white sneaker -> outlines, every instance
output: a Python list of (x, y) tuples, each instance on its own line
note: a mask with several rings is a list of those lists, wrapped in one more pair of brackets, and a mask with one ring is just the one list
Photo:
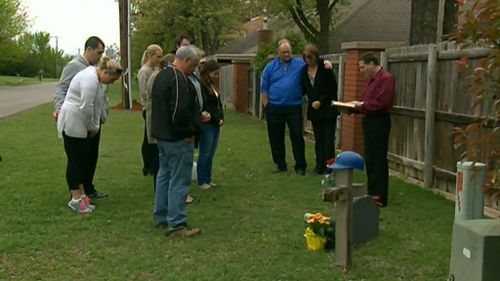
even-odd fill
[(80, 199), (78, 200), (70, 200), (67, 205), (73, 210), (77, 212), (86, 214), (91, 212), (91, 209), (90, 209), (85, 201), (85, 200)]

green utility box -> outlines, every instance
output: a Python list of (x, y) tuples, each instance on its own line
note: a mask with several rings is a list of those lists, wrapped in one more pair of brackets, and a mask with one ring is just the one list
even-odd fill
[(486, 219), (455, 221), (453, 228), (449, 281), (496, 281), (500, 280), (500, 220)]

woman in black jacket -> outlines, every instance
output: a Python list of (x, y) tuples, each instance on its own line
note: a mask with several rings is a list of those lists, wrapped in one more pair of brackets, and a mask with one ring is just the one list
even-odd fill
[(209, 114), (210, 120), (201, 124), (201, 133), (199, 141), (199, 155), (197, 165), (198, 186), (203, 189), (210, 189), (215, 187), (215, 185), (212, 181), (212, 168), (213, 160), (219, 140), (220, 128), (224, 123), (224, 118), (223, 109), (219, 94), (215, 87), (215, 82), (218, 78), (219, 66), (216, 61), (210, 60), (203, 64), (200, 68), (201, 87), (203, 100), (202, 114)]
[(325, 68), (324, 61), (320, 58), (318, 49), (314, 45), (309, 45), (304, 49), (303, 57), (306, 64), (301, 74), (301, 79), (304, 95), (307, 95), (308, 101), (307, 118), (311, 121), (315, 139), (316, 166), (314, 170), (318, 175), (327, 172), (326, 161), (335, 157), (335, 141), (336, 119), (339, 114), (338, 110), (331, 107), (331, 100), (337, 101), (337, 82), (333, 70)]

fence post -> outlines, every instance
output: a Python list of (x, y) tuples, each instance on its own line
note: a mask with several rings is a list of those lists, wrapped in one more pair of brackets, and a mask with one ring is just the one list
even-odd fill
[(252, 88), (251, 95), (251, 101), (252, 117), (254, 117), (258, 114), (256, 113), (257, 107), (257, 93), (256, 84), (255, 73), (255, 69), (252, 64), (249, 69), (248, 76), (251, 80), (251, 90)]
[(424, 186), (431, 188), (433, 184), (434, 145), (435, 119), (436, 84), (437, 77), (436, 73), (437, 59), (437, 48), (435, 44), (430, 44), (428, 47), (427, 78), (426, 97), (425, 129), (424, 164)]
[(338, 77), (338, 99), (339, 101), (343, 100), (344, 89), (344, 85), (345, 65), (346, 61), (345, 54), (343, 53), (339, 55)]
[[(345, 70), (346, 58), (346, 54), (342, 52), (339, 56), (338, 77), (338, 86), (337, 97), (339, 101), (343, 101), (344, 92)], [(336, 127), (335, 148), (335, 154), (338, 148), (339, 149), (340, 149), (342, 144), (340, 135), (341, 136), (342, 132), (341, 127), (342, 129), (342, 120), (341, 115), (338, 115), (337, 118)]]
[(384, 69), (388, 71), (388, 57), (386, 52), (385, 51), (380, 53), (380, 64)]

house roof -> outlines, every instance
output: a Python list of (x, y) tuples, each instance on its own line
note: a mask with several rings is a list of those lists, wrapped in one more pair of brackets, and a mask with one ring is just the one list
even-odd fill
[(232, 42), (220, 49), (215, 52), (217, 54), (251, 54), (251, 53), (255, 54), (257, 51), (257, 46), (258, 42), (257, 31), (250, 32), (244, 37), (240, 39)]
[[(341, 44), (345, 42), (358, 41), (387, 42), (402, 42), (408, 44), (409, 38), (411, 15), (411, 1), (393, 0), (352, 0), (350, 7), (339, 6), (339, 10), (346, 15), (337, 26), (335, 30), (331, 32), (330, 39), (330, 53), (337, 53), (341, 52)], [(245, 27), (248, 32), (245, 37), (229, 43), (225, 46), (215, 52), (215, 57), (222, 58), (229, 60), (233, 58), (240, 60), (248, 60), (254, 57), (257, 51), (258, 39), (258, 33), (257, 29), (261, 27), (263, 22), (261, 16), (253, 19)]]
[(330, 50), (335, 53), (341, 51), (341, 44), (345, 42), (356, 41), (396, 42), (404, 42), (408, 45), (411, 20), (411, 1), (391, 0), (358, 0), (358, 8), (353, 11), (337, 25), (336, 29), (330, 33)]

